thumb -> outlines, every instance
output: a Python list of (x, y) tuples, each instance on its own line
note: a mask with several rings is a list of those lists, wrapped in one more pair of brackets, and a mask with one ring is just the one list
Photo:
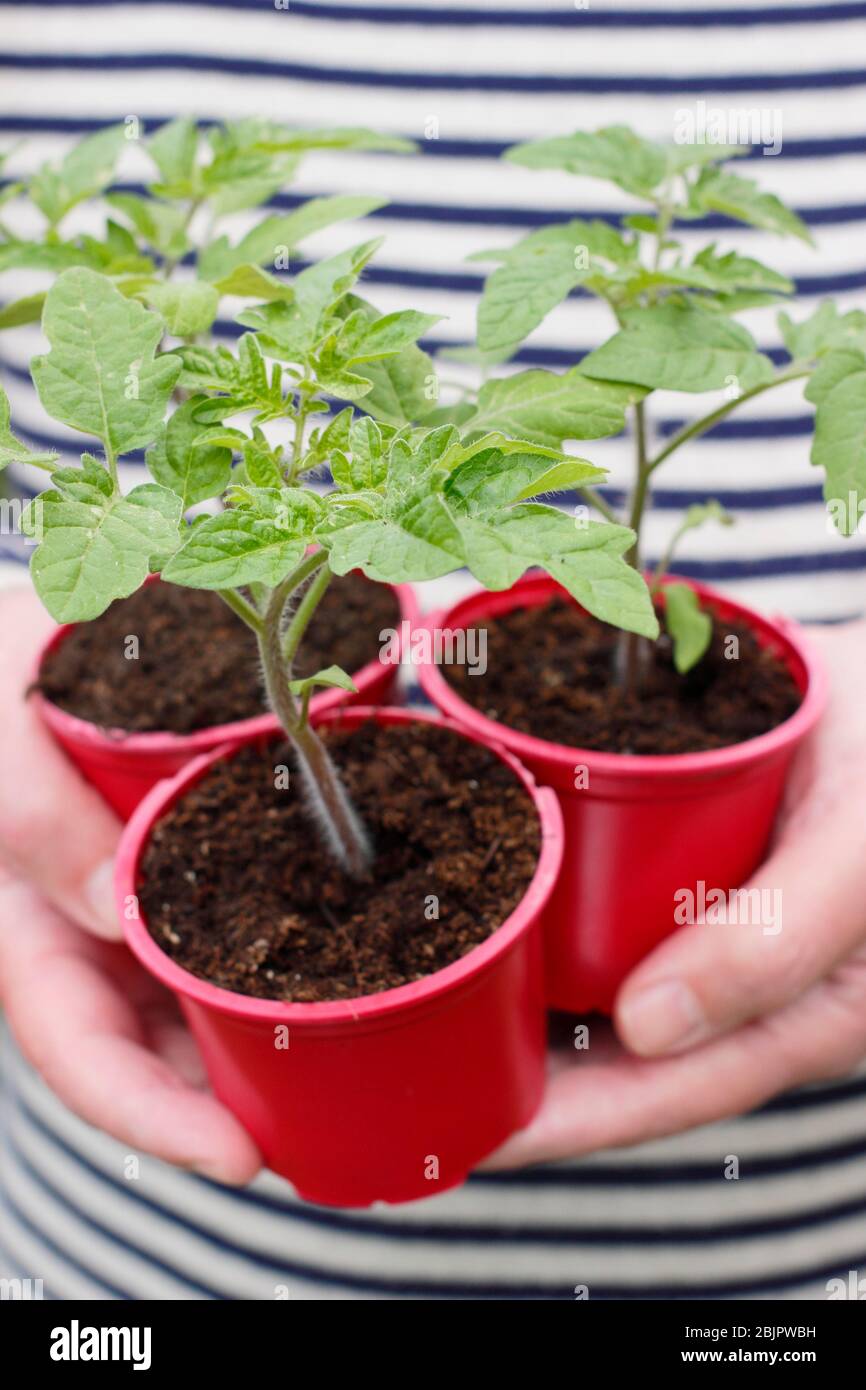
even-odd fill
[(708, 906), (706, 923), (686, 926), (658, 948), (627, 978), (616, 1001), (615, 1022), (622, 1041), (633, 1051), (646, 1057), (681, 1051), (777, 1009), (794, 1000), (853, 951), (866, 934), (866, 905), (862, 892), (862, 832), (857, 816), (836, 814), (826, 819), (810, 818), (790, 833), (744, 888), (727, 895), (717, 911)]

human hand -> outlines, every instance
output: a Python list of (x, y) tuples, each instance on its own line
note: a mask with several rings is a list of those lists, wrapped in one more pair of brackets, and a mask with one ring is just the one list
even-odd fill
[(203, 1173), (219, 1181), (241, 1183), (251, 1179), (262, 1161), (252, 1141), (233, 1115), (205, 1090), (202, 1065), (173, 997), (141, 969), (123, 945), (107, 939), (121, 936), (113, 899), (111, 859), (121, 827), (98, 794), (81, 779), (23, 698), (37, 651), (51, 625), (34, 595), (25, 589), (0, 595), (0, 629), (6, 654), (0, 679), (0, 767), (0, 859), (8, 869), (0, 874), (0, 995), (12, 1030), (23, 1052), (69, 1109), (133, 1149)]
[(44, 896), (75, 922), (100, 936), (118, 940), (122, 934), (113, 897), (113, 858), (121, 828), (117, 818), (95, 790), (85, 782), (43, 725), (33, 704), (24, 697), (40, 649), (54, 625), (33, 591), (24, 587), (0, 593), (0, 634), (5, 656), (0, 668), (0, 767), (0, 863), (15, 876), (36, 885)]
[(743, 1112), (792, 1087), (847, 1073), (866, 1056), (866, 897), (861, 876), (866, 844), (866, 623), (810, 629), (808, 635), (829, 670), (831, 704), (818, 731), (793, 766), (771, 854), (746, 887), (781, 891), (782, 930), (770, 935), (759, 925), (683, 927), (655, 950), (622, 984), (613, 1015), (618, 1040), (605, 1024), (590, 1024), (590, 1048), (581, 1052), (568, 1045), (551, 1052), (547, 1092), (537, 1117), (482, 1165), (491, 1170), (565, 1158), (658, 1138)]

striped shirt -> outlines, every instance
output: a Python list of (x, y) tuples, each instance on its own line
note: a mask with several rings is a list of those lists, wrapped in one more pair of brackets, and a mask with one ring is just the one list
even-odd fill
[[(783, 138), (777, 155), (755, 146), (742, 169), (795, 206), (814, 233), (818, 250), (711, 218), (678, 229), (688, 252), (717, 235), (720, 245), (765, 260), (797, 282), (796, 318), (832, 294), (843, 309), (860, 306), (865, 279), (866, 3), (736, 3), (712, 8), (677, 0), (572, 5), (564, 0), (448, 0), (267, 4), (259, 0), (67, 5), (41, 0), (39, 4), (0, 4), (0, 147), (24, 140), (8, 161), (10, 178), (62, 153), (74, 136), (135, 114), (148, 127), (183, 112), (207, 121), (257, 114), (308, 127), (362, 124), (419, 141), (417, 155), (321, 152), (306, 159), (294, 184), (271, 201), (280, 210), (319, 193), (377, 192), (390, 201), (362, 225), (330, 228), (308, 243), (314, 258), (379, 232), (387, 240), (366, 275), (367, 293), (382, 311), (411, 306), (445, 316), (425, 344), (431, 351), (472, 341), (481, 276), (470, 252), (510, 244), (533, 228), (579, 215), (617, 221), (635, 202), (608, 185), (504, 164), (499, 153), (518, 141), (624, 121), (653, 139), (672, 140), (678, 122), (715, 111), (753, 113)], [(826, 1298), (826, 1280), (866, 1265), (866, 1074), (778, 1099), (756, 1113), (658, 1142), (531, 1171), (473, 1177), (462, 1189), (411, 1206), (347, 1213), (305, 1206), (272, 1174), (237, 1193), (143, 1157), (138, 1179), (126, 1178), (126, 1150), (67, 1112), (7, 1043), (2, 1136), (5, 1203), (0, 1230), (0, 1274), (43, 1278), (46, 1296), (60, 1298), (573, 1298), (581, 1285), (595, 1298), (701, 1297)], [(809, 463), (810, 412), (797, 382), (750, 403), (658, 472), (646, 550), (658, 556), (687, 504), (714, 495), (738, 518), (736, 528), (708, 528), (683, 544), (677, 567), (768, 610), (822, 621), (854, 615), (866, 607), (866, 549), (860, 536), (845, 542), (827, 528), (819, 476)], [(604, 307), (576, 292), (541, 324), (514, 359), (513, 368), (571, 366), (612, 331)], [(28, 381), (27, 362), (43, 345), (38, 327), (22, 327), (0, 335), (0, 378), (10, 397), (17, 431), (28, 443), (76, 454), (76, 439), (44, 414)], [(660, 393), (652, 398), (651, 427), (660, 440), (711, 406), (707, 398)], [(621, 438), (585, 444), (582, 451), (609, 469), (612, 500), (628, 486), (631, 442)], [(744, 316), (762, 349), (779, 360), (782, 345), (772, 309)], [(2, 301), (45, 285), (44, 276), (18, 274), (0, 279)], [(122, 184), (140, 185), (146, 161), (131, 147), (118, 174)], [(460, 575), (427, 587), (427, 602), (447, 601), (470, 582)], [(68, 231), (100, 228), (100, 213), (87, 207), (69, 217)], [(27, 557), (15, 537), (1, 536), (9, 564)], [(473, 369), (450, 361), (441, 374), (469, 380)], [(40, 479), (21, 469), (15, 482), (25, 494)], [(729, 1156), (739, 1159), (740, 1181), (723, 1178)], [(24, 231), (30, 214), (15, 205), (15, 226)], [(262, 213), (236, 215), (239, 233)]]

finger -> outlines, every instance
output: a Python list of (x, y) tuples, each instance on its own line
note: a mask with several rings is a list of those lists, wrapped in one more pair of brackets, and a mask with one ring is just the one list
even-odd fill
[(685, 1053), (668, 1058), (647, 1060), (621, 1052), (596, 1063), (592, 1053), (576, 1054), (571, 1066), (555, 1068), (540, 1109), (528, 1127), (513, 1136), (481, 1166), (490, 1171), (573, 1157), (660, 1138), (749, 1111), (782, 1091), (849, 1072), (866, 1055), (866, 951), (861, 951), (828, 979), (822, 981), (798, 1001), (773, 1015)]
[(686, 926), (656, 949), (627, 979), (616, 1000), (615, 1017), (620, 1037), (629, 1049), (643, 1056), (655, 1056), (693, 1046), (792, 1001), (849, 955), (866, 937), (866, 903), (861, 888), (862, 824), (858, 815), (832, 816), (805, 826), (793, 819), (782, 843), (743, 890), (727, 895), (716, 922), (710, 907), (707, 924)]
[(113, 857), (120, 831), (119, 822), (97, 792), (85, 782), (42, 724), (31, 701), (24, 699), (38, 648), (52, 624), (30, 590), (4, 595), (0, 604), (0, 623), (5, 651), (11, 654), (0, 670), (0, 760), (4, 771), (0, 784), (0, 860), (18, 876), (36, 885), (62, 912), (97, 935), (117, 939), (122, 934), (113, 899)]
[(0, 982), (10, 1025), (21, 1049), (62, 1101), (86, 1121), (136, 1150), (197, 1171), (224, 1183), (246, 1183), (260, 1167), (260, 1155), (240, 1123), (214, 1097), (187, 1084), (182, 1075), (146, 1047), (146, 1032), (139, 1017), (102, 968), (101, 958), (122, 948), (95, 941), (65, 921), (25, 885), (0, 886)]

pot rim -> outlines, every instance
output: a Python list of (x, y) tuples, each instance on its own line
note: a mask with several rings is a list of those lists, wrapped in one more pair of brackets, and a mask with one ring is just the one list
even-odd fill
[[(45, 723), (61, 739), (82, 746), (106, 750), (122, 749), (125, 754), (148, 756), (176, 755), (194, 751), (206, 752), (237, 738), (267, 734), (272, 727), (273, 717), (267, 712), (230, 723), (210, 726), (184, 734), (165, 731), (129, 732), (121, 728), (100, 725), (64, 710), (45, 697), (40, 691), (34, 690), (29, 698)], [(417, 596), (411, 584), (388, 585), (397, 596), (400, 622), (408, 620), (412, 629), (418, 625), (420, 611)], [(31, 676), (31, 683), (37, 681), (44, 659), (80, 624), (72, 623), (58, 626), (40, 647)], [(384, 670), (384, 664), (377, 659), (367, 663), (352, 675), (361, 698)], [(340, 706), (347, 694), (338, 688), (319, 691), (311, 700), (311, 709), (319, 714)], [(152, 574), (144, 582), (146, 586), (160, 580), (160, 575)]]
[(516, 908), (489, 937), (458, 960), (419, 981), (355, 999), (308, 1003), (296, 1003), (256, 998), (231, 991), (197, 977), (171, 959), (149, 933), (142, 917), (127, 921), (123, 912), (129, 895), (135, 895), (138, 866), (152, 827), (213, 764), (266, 734), (276, 737), (283, 731), (272, 715), (267, 730), (247, 734), (186, 764), (174, 777), (158, 783), (139, 804), (123, 831), (116, 860), (115, 897), (127, 944), (142, 965), (163, 984), (192, 1002), (240, 1020), (314, 1026), (376, 1021), (428, 1004), (474, 980), (538, 923), (558, 878), (564, 847), (563, 817), (554, 792), (538, 785), (513, 754), (498, 744), (492, 746), (461, 725), (434, 712), (404, 707), (379, 707), (355, 705), (312, 714), (314, 724), (357, 726), (371, 719), (388, 724), (422, 722), (443, 727), (488, 749), (509, 767), (531, 797), (539, 820), (540, 848), (534, 875)]
[[(675, 575), (676, 582), (688, 584), (720, 617), (735, 616), (753, 629), (761, 644), (775, 648), (787, 665), (803, 696), (799, 708), (778, 726), (754, 738), (718, 749), (676, 754), (624, 754), (604, 752), (545, 740), (516, 730), (475, 710), (452, 688), (435, 662), (416, 662), (421, 686), (429, 699), (450, 718), (489, 740), (502, 743), (521, 759), (572, 768), (577, 760), (595, 772), (639, 779), (701, 775), (733, 771), (767, 759), (797, 743), (816, 725), (827, 704), (829, 685), (824, 666), (799, 624), (780, 616), (771, 619), (700, 582)], [(459, 628), (484, 616), (517, 608), (541, 606), (556, 592), (574, 601), (556, 580), (544, 574), (527, 574), (508, 590), (492, 591), (479, 588), (449, 607), (427, 615), (421, 626), (428, 630), (438, 626)]]

